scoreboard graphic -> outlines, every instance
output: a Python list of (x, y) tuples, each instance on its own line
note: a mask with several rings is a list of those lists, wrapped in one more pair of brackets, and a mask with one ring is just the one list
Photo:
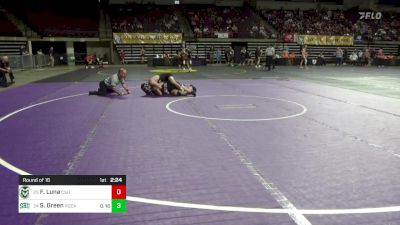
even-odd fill
[(19, 198), (18, 205), (19, 213), (122, 213), (126, 212), (126, 175), (19, 175), (18, 198)]

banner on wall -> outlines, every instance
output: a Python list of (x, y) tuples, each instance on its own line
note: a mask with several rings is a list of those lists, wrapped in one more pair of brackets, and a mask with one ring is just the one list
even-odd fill
[(217, 36), (219, 38), (229, 38), (229, 33), (218, 33)]
[(284, 40), (284, 42), (296, 42), (297, 40), (297, 34), (291, 33), (285, 33), (283, 34)]
[(113, 37), (115, 45), (116, 44), (178, 44), (182, 43), (182, 34), (180, 33), (113, 33)]
[(351, 46), (354, 44), (354, 40), (353, 36), (333, 36), (313, 35), (298, 35), (298, 36), (297, 40), (298, 44), (312, 45), (328, 45), (347, 46)]

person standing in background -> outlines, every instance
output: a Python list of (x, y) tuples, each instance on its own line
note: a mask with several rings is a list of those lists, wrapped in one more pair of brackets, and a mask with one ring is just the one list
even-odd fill
[(308, 60), (306, 59), (308, 58), (307, 45), (306, 45), (302, 48), (301, 52), (301, 56), (300, 67), (302, 70), (303, 66), (302, 66), (303, 64), (304, 63), (305, 68), (308, 69), (307, 64)]
[(261, 67), (260, 63), (261, 59), (261, 51), (260, 47), (257, 47), (255, 51), (255, 68), (259, 68)]
[(20, 48), (20, 55), (25, 55), (26, 49), (24, 45), (23, 44)]
[(145, 49), (142, 47), (140, 51), (141, 63), (144, 64), (145, 62)]
[(345, 49), (342, 49), (343, 53), (342, 62), (343, 65), (346, 65), (346, 60), (348, 60), (348, 53), (347, 48), (343, 48)]
[(42, 50), (43, 49), (39, 49), (37, 52), (37, 55), (35, 56), (36, 60), (36, 67), (42, 67), (44, 64), (45, 63), (43, 57), (44, 59), (44, 56)]
[(275, 48), (271, 45), (267, 47), (266, 52), (266, 67), (265, 65), (266, 69), (268, 66), (268, 71), (270, 71), (272, 66), (272, 69), (274, 69), (274, 62)]
[(1, 81), (3, 86), (6, 87), (8, 86), (8, 82), (7, 79), (6, 74), (8, 74), (10, 78), (11, 84), (15, 82), (14, 81), (15, 77), (14, 78), (13, 72), (10, 67), (9, 62), (8, 56), (4, 56), (1, 58), (0, 65), (0, 81)]
[(384, 63), (386, 58), (385, 56), (382, 48), (381, 48), (377, 51), (376, 55), (378, 67), (384, 67)]
[(121, 62), (121, 64), (123, 64), (124, 66), (125, 62), (125, 54), (123, 49), (121, 49), (119, 54)]
[(221, 50), (220, 48), (217, 48), (215, 55), (216, 53), (216, 62), (217, 64), (221, 64), (221, 59), (222, 55)]
[(214, 47), (211, 47), (209, 53), (208, 54), (209, 62), (210, 64), (214, 64), (214, 54), (215, 50), (214, 52)]
[(368, 67), (369, 66), (371, 65), (371, 50), (368, 46), (365, 50), (364, 56), (365, 56), (367, 63), (366, 61)]
[(229, 60), (230, 64), (229, 64), (232, 68), (234, 66), (234, 62), (235, 52), (233, 48), (231, 46), (229, 50), (229, 54), (230, 62)]
[(234, 66), (233, 62), (234, 60), (234, 51), (232, 47), (228, 47), (228, 49), (227, 47), (225, 51), (226, 57), (226, 61), (229, 67), (230, 66)]
[(229, 64), (229, 58), (228, 60), (229, 52), (229, 47), (226, 47), (224, 50), (224, 52), (226, 64)]
[(247, 52), (246, 47), (242, 47), (242, 48), (240, 52), (240, 65), (243, 66), (245, 65), (246, 53)]
[(54, 48), (52, 47), (50, 47), (49, 52), (49, 65), (52, 67), (54, 67)]
[(326, 66), (326, 63), (325, 58), (322, 51), (321, 53), (320, 51), (320, 53), (317, 58), (317, 65)]
[(343, 57), (344, 53), (343, 50), (339, 47), (338, 46), (335, 54), (336, 58), (336, 66), (341, 66), (343, 62)]

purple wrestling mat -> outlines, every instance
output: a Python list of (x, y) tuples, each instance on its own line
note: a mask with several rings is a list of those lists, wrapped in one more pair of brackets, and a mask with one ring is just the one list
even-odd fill
[[(255, 224), (290, 225), (302, 224), (327, 225), (341, 224), (356, 225), (400, 224), (400, 140), (398, 135), (400, 123), (400, 100), (300, 81), (265, 80), (202, 80), (192, 81), (198, 88), (198, 98), (143, 97), (139, 87), (140, 82), (129, 82), (134, 87), (132, 95), (105, 97), (78, 95), (96, 87), (98, 83), (62, 84), (56, 83), (32, 84), (0, 93), (2, 103), (0, 128), (1, 142), (0, 157), (15, 167), (33, 174), (126, 174), (128, 202), (126, 214), (18, 214), (18, 174), (6, 167), (0, 168), (2, 199), (0, 210), (0, 225), (41, 224), (45, 225), (128, 224), (226, 224), (251, 225)], [(23, 107), (49, 101), (16, 113), (4, 120), (5, 116)], [(148, 199), (163, 200), (159, 202), (145, 203)], [(178, 206), (173, 203), (186, 203)]]

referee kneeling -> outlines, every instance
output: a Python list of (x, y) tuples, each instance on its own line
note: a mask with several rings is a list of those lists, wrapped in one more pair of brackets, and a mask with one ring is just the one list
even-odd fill
[(99, 83), (99, 89), (96, 91), (91, 91), (90, 90), (89, 95), (93, 95), (106, 96), (107, 94), (115, 92), (119, 95), (123, 95), (124, 94), (120, 88), (117, 86), (121, 85), (128, 95), (129, 94), (131, 93), (126, 84), (127, 70), (124, 68), (120, 68), (117, 73), (110, 76), (106, 78)]

